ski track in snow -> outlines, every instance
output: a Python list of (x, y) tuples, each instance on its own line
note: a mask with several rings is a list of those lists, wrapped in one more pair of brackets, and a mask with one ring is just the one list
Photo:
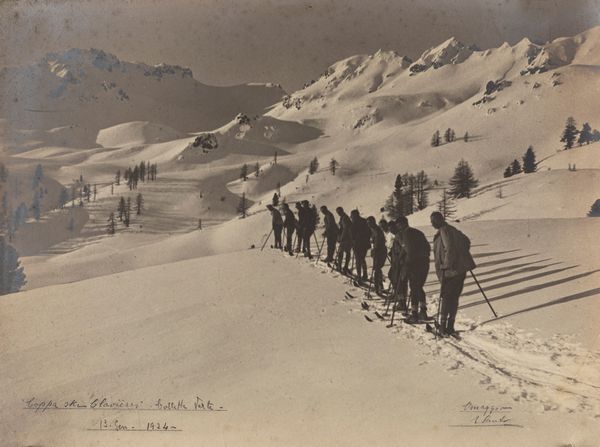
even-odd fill
[[(366, 290), (354, 286), (338, 272), (320, 262), (297, 257), (323, 273), (350, 283), (348, 291), (356, 298), (343, 297), (340, 301), (351, 307), (350, 312), (367, 316), (371, 324), (381, 324), (397, 337), (415, 342), (424, 354), (439, 362), (450, 372), (468, 368), (480, 375), (479, 385), (491, 391), (510, 396), (516, 402), (524, 401), (538, 403), (540, 412), (549, 411), (584, 412), (596, 419), (600, 418), (600, 384), (597, 379), (600, 368), (600, 353), (587, 350), (580, 345), (569, 341), (570, 336), (557, 334), (548, 339), (535, 338), (533, 334), (522, 329), (515, 329), (509, 322), (480, 324), (472, 319), (462, 316), (460, 311), (457, 319), (456, 328), (460, 335), (460, 341), (452, 338), (437, 339), (425, 329), (425, 325), (408, 325), (397, 318), (393, 327), (389, 328), (389, 315), (384, 321), (377, 317), (375, 312), (385, 316), (386, 306), (384, 300), (371, 293), (373, 299), (368, 299)], [(431, 294), (428, 298), (428, 306), (432, 315), (436, 313), (439, 300), (438, 294)], [(368, 311), (360, 305), (364, 299), (369, 305)]]

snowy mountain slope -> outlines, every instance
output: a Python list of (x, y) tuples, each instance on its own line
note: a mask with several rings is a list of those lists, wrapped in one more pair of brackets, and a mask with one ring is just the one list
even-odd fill
[(135, 121), (137, 122), (125, 123), (99, 130), (96, 143), (104, 147), (118, 147), (128, 145), (138, 145), (169, 141), (182, 138), (184, 135), (174, 129), (158, 124), (152, 123)]
[[(463, 334), (463, 342), (437, 341), (421, 329), (404, 325), (388, 330), (383, 323), (366, 323), (359, 303), (342, 300), (346, 284), (305, 262), (278, 254), (253, 250), (159, 266), (10, 296), (0, 302), (3, 336), (1, 374), (7, 404), (2, 408), (2, 438), (5, 445), (32, 444), (44, 433), (46, 446), (62, 445), (77, 436), (78, 442), (95, 442), (101, 434), (105, 443), (113, 434), (85, 431), (103, 417), (116, 418), (123, 424), (145, 424), (145, 413), (109, 412), (31, 413), (23, 408), (23, 399), (76, 399), (82, 402), (102, 396), (136, 402), (203, 398), (229, 411), (210, 414), (155, 413), (184, 432), (146, 437), (145, 445), (162, 445), (166, 442), (188, 445), (199, 436), (206, 441), (268, 445), (364, 445), (376, 438), (381, 445), (395, 445), (409, 438), (415, 447), (437, 441), (452, 446), (472, 445), (474, 441), (491, 446), (522, 442), (529, 445), (577, 442), (586, 445), (597, 437), (597, 355), (561, 337), (543, 340), (531, 327), (524, 331), (505, 324), (486, 325)], [(469, 424), (475, 415), (461, 411), (468, 402), (511, 407), (507, 416), (516, 427), (490, 427), (458, 430), (452, 425)], [(139, 438), (119, 433), (120, 444), (133, 445)], [(57, 430), (51, 421), (68, 416), (69, 422)], [(248, 271), (243, 281), (230, 275), (236, 271)], [(552, 318), (538, 323), (552, 326)], [(80, 367), (70, 367), (75, 358)]]
[(144, 64), (121, 61), (114, 55), (95, 49), (88, 50), (72, 49), (62, 53), (49, 54), (37, 64), (26, 67), (3, 68), (0, 72), (0, 102), (2, 106), (0, 116), (6, 119), (10, 134), (5, 144), (17, 150), (23, 139), (18, 129), (46, 130), (63, 126), (79, 126), (87, 129), (92, 133), (104, 128), (130, 121), (147, 121), (161, 123), (184, 132), (215, 128), (227, 122), (238, 113), (256, 114), (280, 99), (284, 93), (279, 86), (272, 84), (257, 84), (226, 87), (214, 87), (205, 85), (194, 79), (191, 70), (177, 66), (164, 65), (150, 66)]

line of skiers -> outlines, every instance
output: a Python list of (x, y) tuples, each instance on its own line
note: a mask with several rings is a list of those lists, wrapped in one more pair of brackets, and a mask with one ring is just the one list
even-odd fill
[[(356, 285), (364, 285), (370, 282), (376, 294), (394, 302), (395, 307), (404, 314), (408, 323), (428, 321), (426, 297), (424, 287), (430, 268), (431, 247), (424, 233), (417, 229), (410, 227), (407, 218), (403, 216), (389, 222), (382, 218), (378, 223), (373, 215), (364, 219), (356, 209), (351, 211), (349, 216), (342, 207), (337, 207), (335, 211), (339, 218), (338, 222), (327, 206), (321, 206), (327, 254), (323, 261), (345, 275), (353, 278)], [(438, 330), (441, 335), (449, 335), (455, 332), (454, 326), (459, 300), (467, 272), (476, 267), (470, 252), (470, 240), (462, 232), (446, 222), (441, 212), (433, 212), (430, 218), (432, 226), (437, 230), (433, 240), (435, 270), (441, 285)], [(274, 248), (282, 249), (282, 234), (285, 230), (286, 240), (285, 249), (290, 255), (294, 255), (294, 240), (296, 240), (296, 253), (304, 252), (304, 256), (312, 259), (310, 241), (314, 236), (320, 218), (315, 207), (305, 200), (296, 204), (297, 218), (286, 203), (282, 204), (283, 217), (279, 210), (271, 205), (267, 206), (272, 215), (272, 225), (275, 238)], [(384, 291), (383, 270), (387, 260), (390, 267), (387, 274), (389, 281), (388, 289)], [(369, 278), (366, 258), (371, 248), (372, 266), (371, 278)], [(357, 275), (351, 276), (355, 265)]]

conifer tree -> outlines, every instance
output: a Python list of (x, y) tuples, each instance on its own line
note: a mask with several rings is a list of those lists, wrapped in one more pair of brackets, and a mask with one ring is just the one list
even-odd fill
[(123, 221), (126, 227), (129, 227), (130, 225), (131, 202), (131, 198), (129, 196), (126, 201), (125, 209), (124, 212)]
[(394, 190), (387, 200), (384, 206), (384, 209), (387, 213), (390, 219), (394, 220), (403, 215), (404, 215), (404, 199), (403, 180), (401, 175), (397, 175), (394, 186)]
[(440, 134), (439, 130), (436, 130), (432, 136), (431, 142), (431, 146), (433, 147), (437, 147), (440, 145), (441, 141)]
[(41, 206), (38, 193), (36, 191), (34, 194), (32, 203), (31, 208), (33, 215), (36, 221), (39, 221), (41, 217)]
[(309, 174), (313, 175), (313, 174), (317, 172), (319, 165), (319, 163), (317, 157), (316, 157), (310, 161), (309, 166)]
[(454, 216), (455, 212), (455, 208), (451, 196), (447, 193), (446, 189), (443, 189), (442, 197), (438, 204), (438, 211), (443, 215), (446, 220)]
[(329, 168), (332, 174), (333, 175), (335, 176), (336, 171), (339, 165), (339, 164), (335, 158), (330, 159)]
[(467, 132), (466, 131), (463, 138), (464, 142), (468, 142), (469, 140), (469, 133)]
[(454, 176), (449, 180), (450, 188), (449, 194), (454, 198), (462, 198), (464, 197), (469, 198), (473, 189), (477, 187), (478, 183), (469, 164), (462, 158), (455, 169)]
[(26, 277), (17, 252), (12, 245), (7, 242), (4, 235), (0, 235), (0, 295), (17, 292), (26, 284)]
[(597, 199), (591, 207), (590, 211), (588, 213), (588, 217), (600, 217), (600, 199)]
[(119, 221), (123, 221), (124, 215), (125, 217), (126, 204), (125, 200), (123, 196), (121, 196), (119, 202), (117, 209)]
[(531, 173), (535, 172), (537, 168), (536, 163), (536, 158), (535, 153), (532, 146), (530, 145), (527, 150), (523, 158), (523, 173)]
[(120, 185), (121, 175), (121, 171), (119, 170), (118, 169), (115, 175), (115, 182), (118, 187)]
[(276, 207), (279, 205), (279, 195), (275, 192), (272, 199), (272, 204), (275, 208)]
[(430, 188), (429, 180), (427, 174), (423, 170), (416, 174), (415, 181), (415, 195), (416, 205), (418, 210), (422, 210), (428, 206), (428, 191)]
[(242, 198), (241, 196), (239, 204), (238, 206), (237, 211), (241, 216), (241, 218), (246, 218), (247, 214), (248, 205), (246, 200), (245, 193), (242, 193)]
[(43, 177), (43, 171), (42, 167), (39, 163), (35, 168), (34, 177), (33, 175), (32, 189), (36, 189), (41, 181)]
[(258, 162), (256, 162), (254, 172), (255, 173), (255, 177), (259, 177), (260, 171), (260, 166)]
[(589, 124), (587, 122), (583, 124), (581, 131), (579, 131), (578, 145), (580, 146), (583, 144), (589, 144), (592, 140), (593, 142), (592, 130)]
[(139, 177), (142, 182), (145, 182), (146, 174), (146, 165), (144, 161), (142, 161), (139, 166)]
[(560, 141), (564, 143), (564, 149), (571, 149), (574, 143), (578, 132), (577, 130), (575, 121), (573, 117), (568, 117), (562, 136)]
[(114, 212), (111, 212), (109, 217), (108, 219), (107, 230), (107, 234), (112, 235), (114, 235), (116, 230), (116, 224), (115, 219)]
[(248, 173), (248, 168), (247, 164), (243, 164), (240, 170), (240, 178), (244, 181), (248, 180), (247, 179)]
[(144, 201), (143, 197), (141, 193), (138, 193), (136, 197), (136, 213), (137, 215), (141, 215), (142, 213)]
[(511, 167), (512, 176), (518, 174), (522, 172), (522, 168), (520, 162), (516, 159), (512, 162)]
[(505, 179), (506, 178), (510, 177), (514, 174), (512, 174), (512, 169), (510, 164), (505, 170), (503, 175)]

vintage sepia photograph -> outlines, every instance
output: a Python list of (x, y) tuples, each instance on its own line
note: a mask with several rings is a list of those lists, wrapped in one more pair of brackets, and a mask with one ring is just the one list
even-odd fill
[(0, 447), (396, 447), (503, 447), (507, 446), (594, 447), (600, 443), (600, 0), (0, 0)]

